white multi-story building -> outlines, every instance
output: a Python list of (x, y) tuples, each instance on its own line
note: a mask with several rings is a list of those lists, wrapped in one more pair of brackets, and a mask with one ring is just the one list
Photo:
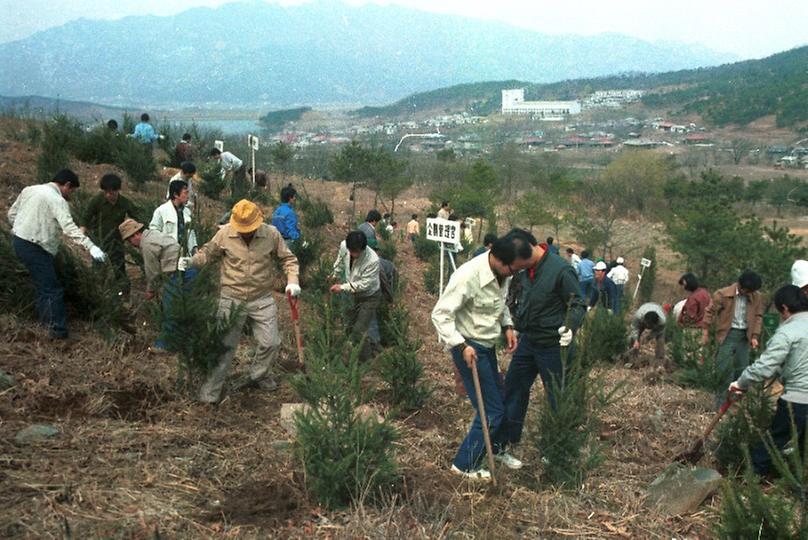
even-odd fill
[(577, 101), (525, 101), (524, 96), (524, 88), (518, 89), (506, 89), (502, 90), (502, 114), (510, 114), (531, 115), (544, 120), (562, 121), (567, 116), (580, 114), (581, 110), (581, 104)]

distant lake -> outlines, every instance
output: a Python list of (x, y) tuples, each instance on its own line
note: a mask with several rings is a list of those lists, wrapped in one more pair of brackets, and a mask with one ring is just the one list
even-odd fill
[(185, 119), (179, 120), (175, 123), (188, 125), (194, 122), (201, 128), (212, 129), (219, 129), (225, 134), (231, 135), (238, 134), (248, 134), (246, 133), (260, 134), (261, 128), (257, 119), (229, 119), (225, 118), (219, 119), (214, 118), (192, 119)]

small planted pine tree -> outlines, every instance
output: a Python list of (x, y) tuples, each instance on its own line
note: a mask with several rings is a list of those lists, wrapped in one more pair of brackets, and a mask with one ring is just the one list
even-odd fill
[(432, 393), (432, 388), (424, 382), (424, 368), (417, 358), (417, 352), (420, 347), (420, 343), (409, 338), (409, 316), (406, 310), (400, 307), (391, 309), (381, 329), (382, 337), (391, 341), (392, 346), (381, 353), (377, 358), (377, 370), (380, 377), (391, 390), (391, 401), (402, 410), (407, 411), (419, 409), (426, 401)]
[(591, 367), (602, 361), (613, 361), (626, 351), (627, 343), (626, 327), (621, 317), (610, 314), (606, 308), (598, 307), (590, 312), (584, 325), (576, 339), (577, 354), (584, 366)]
[(118, 158), (125, 140), (125, 139), (103, 125), (96, 127), (79, 139), (75, 149), (75, 154), (76, 158), (84, 162), (91, 163), (115, 164)]
[(334, 222), (333, 214), (327, 203), (319, 199), (311, 199), (305, 197), (298, 200), (298, 207), (303, 214), (303, 225), (308, 228), (315, 229)]
[(146, 182), (152, 179), (156, 176), (156, 165), (151, 152), (144, 150), (143, 145), (135, 140), (130, 138), (122, 139), (115, 161), (126, 173), (133, 186), (137, 189), (142, 189)]
[(11, 234), (4, 229), (0, 229), (0, 275), (4, 275), (4, 279), (0, 281), (0, 311), (7, 313), (32, 315), (34, 312), (36, 292), (29, 274), (16, 255), (11, 244)]
[(388, 239), (385, 239), (379, 242), (379, 244), (375, 251), (376, 251), (379, 257), (386, 259), (390, 261), (394, 261), (397, 253), (397, 249), (395, 244), (389, 237), (389, 232), (388, 234)]
[(180, 272), (164, 285), (162, 306), (154, 308), (153, 317), (161, 331), (160, 338), (165, 344), (167, 349), (178, 354), (179, 367), (178, 382), (188, 390), (195, 387), (197, 381), (207, 377), (217, 364), (219, 357), (228, 350), (223, 340), (231, 330), (240, 314), (238, 308), (232, 309), (229, 313), (220, 315), (213, 268), (209, 267), (200, 272), (195, 278), (187, 281)]
[(37, 179), (42, 182), (50, 181), (58, 171), (68, 167), (71, 152), (75, 149), (77, 143), (82, 137), (81, 127), (73, 120), (63, 114), (57, 114), (48, 122), (43, 125), (43, 137), (40, 154), (37, 160)]
[(679, 384), (688, 387), (704, 389), (717, 395), (726, 390), (726, 382), (728, 373), (720, 368), (716, 360), (718, 351), (718, 346), (715, 336), (714, 328), (712, 328), (707, 344), (702, 346), (698, 339), (684, 340), (684, 353), (681, 364), (682, 368), (676, 377)]
[(743, 479), (731, 479), (723, 485), (722, 494), (721, 520), (716, 524), (716, 533), (719, 538), (730, 540), (757, 540), (762, 538), (780, 540), (808, 540), (808, 442), (803, 448), (799, 448), (796, 435), (792, 437), (791, 443), (794, 450), (785, 458), (779, 451), (775, 451), (771, 442), (771, 437), (767, 434), (765, 442), (773, 458), (773, 465), (781, 477), (772, 486), (764, 490), (750, 465), (748, 450), (744, 450), (746, 465), (746, 470)]
[(226, 182), (221, 173), (221, 165), (217, 160), (214, 164), (201, 168), (199, 173), (202, 181), (199, 185), (199, 191), (204, 195), (215, 200), (219, 200), (222, 192), (226, 186)]
[(430, 261), (434, 256), (439, 254), (440, 247), (438, 242), (427, 240), (425, 231), (422, 231), (420, 235), (415, 239), (414, 248), (416, 257), (423, 261)]
[(370, 367), (359, 362), (360, 345), (355, 347), (350, 344), (338, 320), (333, 300), (329, 299), (310, 311), (320, 314), (307, 329), (307, 372), (295, 375), (291, 384), (309, 407), (296, 414), (297, 450), (305, 469), (307, 486), (321, 504), (333, 509), (363, 500), (367, 494), (373, 494), (395, 481), (396, 469), (392, 446), (397, 437), (394, 428), (386, 422), (357, 414), (357, 408), (365, 399), (361, 380)]
[(656, 259), (656, 250), (654, 246), (648, 246), (643, 252), (642, 257), (652, 261), (652, 265), (644, 270), (638, 293), (639, 299), (639, 304), (645, 303), (651, 301), (655, 287), (656, 275), (656, 269), (658, 265), (658, 261)]
[(718, 443), (714, 453), (714, 457), (723, 469), (729, 471), (737, 471), (741, 469), (746, 455), (762, 440), (762, 435), (770, 425), (773, 414), (770, 398), (767, 393), (761, 385), (755, 385), (746, 392), (741, 400), (733, 405), (734, 412), (722, 421), (716, 428), (716, 439)]

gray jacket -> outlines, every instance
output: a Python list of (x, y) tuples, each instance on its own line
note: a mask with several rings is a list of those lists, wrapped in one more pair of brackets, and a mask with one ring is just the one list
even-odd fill
[(754, 363), (745, 369), (738, 380), (739, 387), (745, 388), (755, 382), (760, 382), (778, 375), (784, 386), (784, 392), (781, 397), (787, 401), (804, 404), (808, 404), (808, 312), (800, 312), (793, 315), (780, 325), (773, 337), (769, 340), (763, 353)]
[[(656, 338), (664, 334), (666, 323), (666, 315), (662, 306), (656, 303), (648, 302), (641, 305), (637, 310), (633, 316), (629, 333), (630, 340), (638, 340), (641, 335), (647, 331), (650, 338)], [(655, 312), (659, 317), (659, 323), (654, 327), (649, 327), (645, 325), (644, 319), (645, 315), (650, 312)]]

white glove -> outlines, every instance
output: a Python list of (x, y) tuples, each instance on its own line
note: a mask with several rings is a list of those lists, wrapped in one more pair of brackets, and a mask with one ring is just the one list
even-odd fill
[(191, 257), (181, 257), (178, 259), (177, 270), (182, 271), (186, 271), (191, 265)]
[(301, 289), (299, 285), (297, 284), (291, 283), (286, 286), (285, 292), (293, 297), (298, 297), (301, 293)]
[(561, 347), (565, 347), (569, 346), (572, 341), (573, 337), (573, 333), (571, 329), (567, 329), (567, 326), (563, 326), (558, 329), (559, 336), (560, 334), (559, 344)]
[(301, 247), (305, 248), (309, 246), (309, 242), (304, 240), (301, 245)]
[(106, 261), (107, 257), (103, 250), (96, 246), (92, 246), (89, 251), (92, 258), (97, 262), (102, 263)]
[(738, 383), (738, 381), (735, 381), (730, 384), (728, 388), (728, 392), (731, 394), (739, 394), (743, 393), (747, 390), (746, 389), (741, 387)]

